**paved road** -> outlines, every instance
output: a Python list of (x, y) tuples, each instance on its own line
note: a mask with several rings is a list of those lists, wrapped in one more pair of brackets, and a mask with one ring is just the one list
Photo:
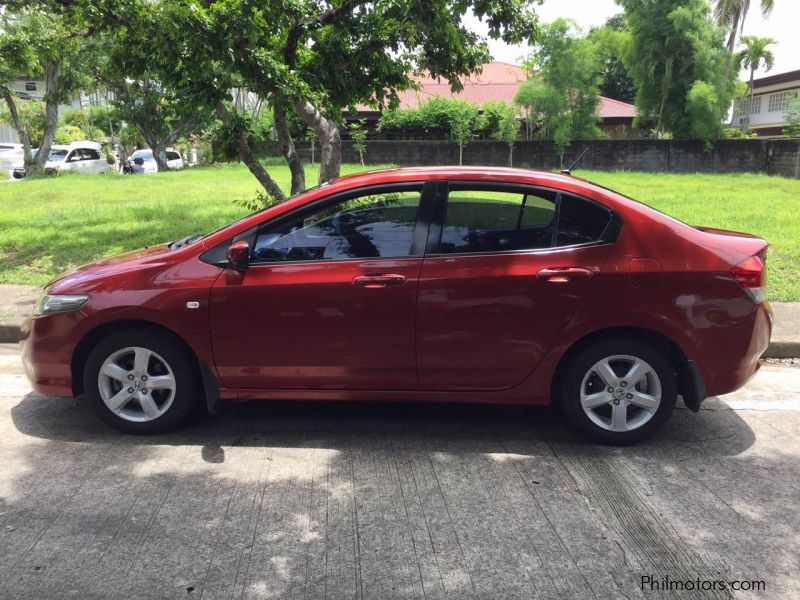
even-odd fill
[[(551, 410), (522, 407), (276, 403), (236, 405), (223, 418), (197, 420), (182, 432), (158, 437), (127, 437), (107, 429), (82, 401), (41, 397), (29, 391), (14, 347), (0, 347), (0, 598), (565, 598), (800, 598), (800, 502), (800, 369), (770, 365), (742, 392), (707, 402), (699, 416), (679, 407), (667, 429), (654, 442), (626, 449), (593, 446), (576, 439)], [(767, 590), (749, 595), (721, 590), (696, 595), (640, 590), (643, 575), (682, 581), (764, 580)]]

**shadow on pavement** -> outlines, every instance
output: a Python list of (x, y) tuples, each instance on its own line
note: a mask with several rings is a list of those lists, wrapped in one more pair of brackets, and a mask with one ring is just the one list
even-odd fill
[[(6, 465), (0, 504), (0, 591), (11, 597), (61, 597), (67, 580), (77, 598), (202, 597), (519, 598), (675, 597), (639, 589), (641, 575), (682, 579), (764, 578), (785, 597), (796, 591), (797, 542), (790, 524), (800, 516), (795, 498), (800, 468), (791, 452), (755, 450), (765, 440), (735, 411), (713, 398), (698, 416), (679, 405), (667, 427), (652, 441), (624, 449), (587, 444), (566, 427), (557, 411), (544, 407), (389, 403), (256, 402), (230, 405), (220, 417), (196, 418), (180, 431), (153, 437), (125, 436), (105, 426), (83, 399), (57, 399), (28, 394), (11, 411), (13, 426), (4, 442)], [(729, 590), (682, 597), (730, 598)]]

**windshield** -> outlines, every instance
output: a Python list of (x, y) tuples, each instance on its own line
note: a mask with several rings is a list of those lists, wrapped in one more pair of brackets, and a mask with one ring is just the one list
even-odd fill
[(138, 150), (134, 152), (130, 157), (134, 159), (141, 158), (145, 160), (151, 160), (153, 157), (152, 151), (148, 149), (146, 150)]

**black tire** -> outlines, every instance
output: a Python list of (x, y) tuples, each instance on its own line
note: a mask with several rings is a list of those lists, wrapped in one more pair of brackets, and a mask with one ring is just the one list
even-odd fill
[[(156, 434), (170, 431), (180, 426), (188, 418), (197, 399), (199, 398), (197, 372), (190, 357), (181, 345), (169, 337), (156, 331), (125, 329), (113, 333), (101, 340), (88, 355), (83, 375), (84, 387), (85, 392), (97, 414), (107, 423), (118, 430), (131, 434)], [(169, 406), (161, 415), (151, 420), (138, 422), (121, 417), (108, 407), (101, 396), (99, 377), (101, 368), (106, 360), (118, 351), (130, 347), (138, 347), (147, 349), (156, 354), (156, 360), (161, 359), (168, 365), (174, 377), (175, 387)]]
[[(677, 397), (677, 384), (674, 366), (661, 352), (645, 342), (631, 339), (610, 339), (591, 344), (574, 356), (568, 365), (562, 381), (560, 399), (563, 412), (572, 426), (593, 440), (610, 445), (630, 445), (651, 437), (666, 423), (673, 411)], [(581, 405), (581, 388), (584, 378), (597, 363), (605, 358), (622, 355), (629, 356), (640, 359), (648, 363), (657, 376), (661, 391), (660, 403), (647, 421), (634, 429), (627, 431), (613, 431), (603, 428), (591, 419)], [(643, 411), (635, 406), (624, 409), (637, 417)], [(592, 381), (587, 378), (587, 386), (596, 385), (598, 380)], [(606, 410), (604, 406), (596, 409), (598, 413)], [(608, 420), (613, 407), (608, 405)], [(624, 363), (614, 363), (619, 368), (624, 367)]]

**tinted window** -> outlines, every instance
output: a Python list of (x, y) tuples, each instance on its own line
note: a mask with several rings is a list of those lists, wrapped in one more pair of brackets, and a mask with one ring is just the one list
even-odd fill
[(83, 149), (83, 160), (100, 160), (101, 157), (99, 152), (93, 149)]
[(449, 193), (440, 247), (440, 253), (490, 252), (551, 247), (552, 242), (555, 210), (555, 193), (543, 191), (519, 192), (515, 191), (457, 190)]
[(598, 240), (610, 221), (610, 214), (608, 210), (598, 205), (577, 197), (562, 193), (559, 211), (559, 221), (557, 241), (557, 245), (562, 246), (586, 243)]
[(181, 158), (180, 156), (177, 152), (171, 151), (166, 151), (166, 156), (167, 160), (176, 160)]
[(336, 260), (359, 258), (382, 258), (406, 256), (410, 254), (413, 235), (420, 198), (420, 190), (376, 193), (362, 196), (329, 206), (316, 213), (263, 229), (257, 235), (253, 252), (253, 260), (263, 262)]

